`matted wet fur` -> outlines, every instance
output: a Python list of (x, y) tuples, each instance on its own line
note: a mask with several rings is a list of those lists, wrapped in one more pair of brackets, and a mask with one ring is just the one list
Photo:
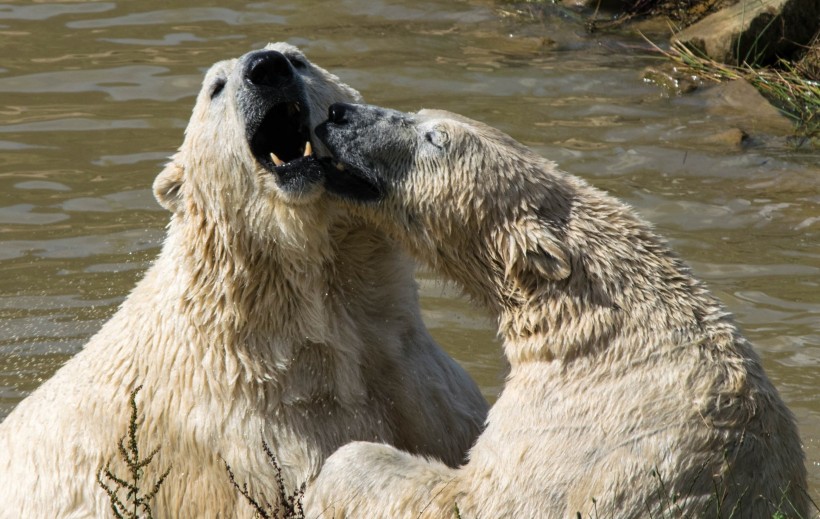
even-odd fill
[(343, 447), (329, 458), (306, 498), (310, 517), (452, 518), (456, 505), (463, 519), (513, 517), (699, 517), (770, 518), (776, 513), (805, 516), (807, 509), (804, 457), (793, 417), (766, 376), (758, 358), (723, 306), (632, 209), (488, 126), (447, 112), (426, 110), (412, 115), (370, 106), (333, 105), (328, 121), (315, 130), (334, 156), (328, 167), (328, 185), (362, 216), (397, 239), (420, 260), (459, 285), (497, 319), (511, 373), (466, 466), (454, 469), (381, 445), (360, 442)]
[(139, 438), (142, 452), (160, 447), (142, 479), (153, 482), (168, 467), (170, 471), (152, 505), (155, 517), (252, 517), (253, 511), (231, 483), (225, 463), (254, 496), (275, 506), (279, 485), (262, 445), (266, 441), (279, 462), (286, 489), (296, 488), (317, 473), (326, 456), (350, 440), (380, 441), (457, 466), (482, 427), (487, 405), (466, 373), (433, 342), (420, 318), (412, 263), (381, 233), (344, 214), (331, 211), (323, 198), (316, 154), (323, 151), (310, 132), (333, 102), (360, 100), (357, 92), (311, 62), (295, 47), (280, 43), (213, 66), (206, 75), (181, 147), (153, 185), (159, 202), (173, 213), (161, 253), (117, 312), (74, 358), (13, 410), (0, 427), (0, 517), (104, 517), (110, 514), (109, 497), (96, 482), (96, 474), (110, 459), (112, 474), (126, 473), (116, 447), (128, 428), (128, 393), (141, 384)]

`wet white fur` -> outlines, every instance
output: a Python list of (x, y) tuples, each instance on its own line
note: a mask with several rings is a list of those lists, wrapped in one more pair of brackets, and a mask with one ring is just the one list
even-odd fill
[[(259, 501), (277, 502), (275, 474), (262, 449), (263, 437), (276, 453), (289, 491), (316, 474), (327, 455), (352, 439), (386, 442), (457, 466), (483, 425), (487, 405), (466, 373), (433, 342), (420, 318), (412, 264), (381, 234), (342, 214), (330, 213), (319, 189), (298, 196), (281, 194), (272, 176), (252, 159), (234, 96), (242, 77), (235, 60), (218, 63), (207, 73), (181, 148), (155, 182), (155, 193), (162, 204), (173, 212), (162, 252), (116, 313), (74, 358), (14, 409), (0, 426), (0, 517), (109, 517), (110, 500), (96, 482), (97, 471), (109, 460), (116, 475), (128, 474), (117, 452), (117, 441), (126, 434), (129, 393), (140, 384), (138, 435), (142, 454), (161, 448), (144, 475), (146, 493), (161, 471), (172, 468), (153, 505), (154, 517), (252, 517), (252, 510), (231, 485), (222, 459), (230, 464), (239, 483), (247, 482)], [(359, 94), (310, 62), (303, 73), (314, 125), (323, 119), (330, 102), (359, 100)], [(227, 79), (225, 90), (211, 101), (210, 89), (217, 78)], [(296, 47), (277, 43), (268, 47), (304, 59)]]
[(382, 203), (357, 206), (359, 213), (400, 240), (417, 257), (460, 286), (497, 319), (511, 373), (467, 464), (457, 470), (381, 445), (360, 442), (344, 447), (328, 459), (308, 497), (310, 517), (453, 518), (456, 504), (465, 519), (488, 518), (585, 517), (720, 517), (771, 518), (775, 509), (806, 516), (805, 471), (802, 451), (793, 417), (766, 376), (758, 358), (723, 307), (631, 208), (542, 158), (495, 129), (450, 113), (426, 110), (419, 113), (379, 117), (372, 112), (347, 114), (339, 157), (372, 168), (385, 183), (387, 194)]

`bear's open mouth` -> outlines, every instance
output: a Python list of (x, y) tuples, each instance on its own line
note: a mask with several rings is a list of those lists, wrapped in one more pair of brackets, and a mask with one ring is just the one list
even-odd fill
[(275, 171), (279, 168), (303, 159), (312, 157), (313, 153), (308, 122), (309, 116), (308, 110), (298, 101), (291, 101), (274, 105), (266, 114), (254, 133), (250, 143), (251, 150), (258, 162), (270, 171)]

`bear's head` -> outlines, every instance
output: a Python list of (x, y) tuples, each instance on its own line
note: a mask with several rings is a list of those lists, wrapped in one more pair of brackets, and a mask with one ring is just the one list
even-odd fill
[(438, 110), (424, 110), (412, 114), (366, 105), (336, 104), (329, 108), (328, 120), (316, 128), (316, 135), (326, 144), (333, 158), (322, 160), (327, 172), (326, 186), (353, 206), (355, 211), (392, 234), (418, 256), (456, 278), (473, 278), (500, 271), (507, 282), (528, 291), (545, 281), (563, 280), (570, 275), (571, 263), (568, 252), (558, 237), (571, 209), (572, 194), (561, 173), (550, 163), (498, 130), (458, 115)]
[(316, 157), (325, 151), (313, 136), (312, 130), (323, 118), (329, 106), (334, 102), (360, 100), (360, 95), (333, 75), (313, 64), (293, 45), (277, 43), (235, 59), (217, 63), (207, 72), (181, 147), (154, 183), (154, 191), (159, 203), (180, 218), (200, 215), (197, 219), (223, 223), (231, 228), (231, 232), (249, 232), (263, 239), (280, 243), (286, 238), (303, 233), (312, 225), (322, 226), (323, 212), (315, 203), (322, 192), (322, 172)]

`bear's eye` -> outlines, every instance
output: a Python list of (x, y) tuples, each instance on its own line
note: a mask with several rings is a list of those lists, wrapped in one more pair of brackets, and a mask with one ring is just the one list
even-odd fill
[(449, 140), (449, 135), (444, 131), (439, 129), (436, 129), (425, 132), (425, 140), (431, 144), (439, 150), (443, 150), (447, 144)]
[(226, 85), (226, 80), (223, 78), (219, 78), (212, 85), (210, 94), (210, 98), (213, 99), (221, 93)]
[(299, 58), (293, 57), (289, 57), (288, 59), (291, 64), (294, 68), (302, 70), (306, 68), (307, 66), (306, 62), (303, 60)]

